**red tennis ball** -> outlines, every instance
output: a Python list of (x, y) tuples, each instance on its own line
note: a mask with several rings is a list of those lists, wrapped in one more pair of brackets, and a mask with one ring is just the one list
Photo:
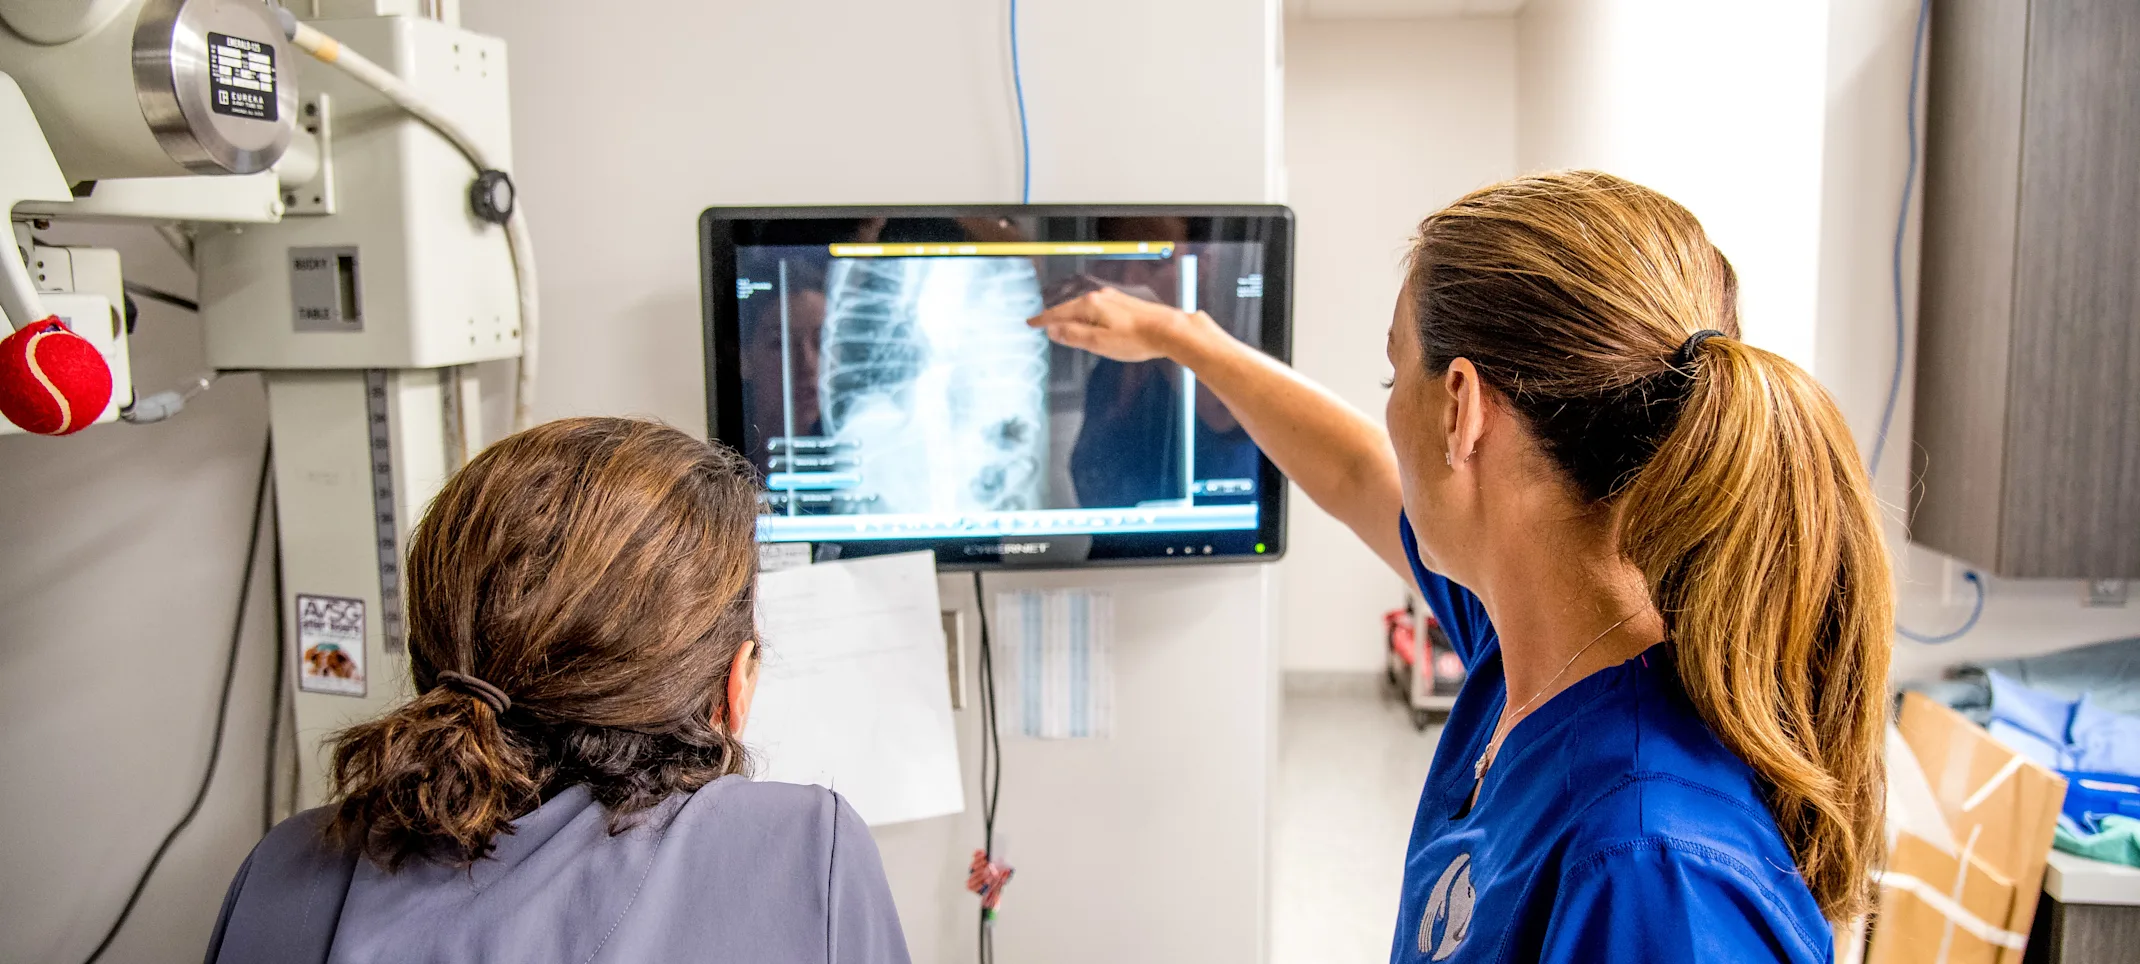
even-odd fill
[(90, 425), (102, 415), (112, 396), (112, 376), (104, 357), (91, 342), (70, 330), (54, 316), (24, 327), (0, 341), (0, 414), (25, 431), (46, 435), (68, 435)]

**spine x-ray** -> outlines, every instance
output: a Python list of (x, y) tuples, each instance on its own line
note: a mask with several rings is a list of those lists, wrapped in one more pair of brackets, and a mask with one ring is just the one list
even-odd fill
[(1042, 508), (1045, 464), (1048, 454), (1046, 398), (1048, 341), (1024, 322), (1042, 309), (1040, 283), (1031, 261), (1022, 258), (839, 258), (826, 279), (827, 305), (818, 382), (826, 434), (858, 474), (861, 484), (845, 493), (855, 508), (874, 513), (956, 513)]

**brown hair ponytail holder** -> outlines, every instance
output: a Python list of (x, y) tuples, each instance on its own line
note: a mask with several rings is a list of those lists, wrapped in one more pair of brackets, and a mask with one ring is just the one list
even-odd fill
[(1711, 338), (1724, 336), (1723, 332), (1712, 329), (1703, 329), (1692, 334), (1681, 344), (1674, 357), (1674, 367), (1685, 368), (1692, 365), (1702, 344)]
[(477, 699), (491, 707), (495, 713), (501, 714), (510, 709), (512, 702), (503, 690), (488, 682), (473, 676), (449, 670), (441, 672), (437, 675), (438, 684), (453, 688)]

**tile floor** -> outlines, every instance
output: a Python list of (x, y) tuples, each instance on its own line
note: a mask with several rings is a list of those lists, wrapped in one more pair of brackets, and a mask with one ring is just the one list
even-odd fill
[(1272, 931), (1271, 964), (1375, 964), (1387, 960), (1394, 927), (1404, 852), (1416, 804), (1441, 729), (1437, 724), (1424, 733), (1415, 731), (1399, 705), (1362, 685), (1353, 692), (1288, 693), (1281, 713), (1280, 772), (1274, 816)]

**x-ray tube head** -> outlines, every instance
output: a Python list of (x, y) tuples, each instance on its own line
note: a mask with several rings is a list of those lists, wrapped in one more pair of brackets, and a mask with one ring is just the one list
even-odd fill
[[(296, 121), (295, 49), (289, 46), (270, 5), (259, 0), (132, 0), (126, 4), (44, 5), (32, 0), (0, 0), (0, 69), (19, 84), (58, 163), (69, 181), (199, 174), (252, 174), (271, 168), (291, 141)], [(78, 17), (57, 16), (56, 9), (81, 9)]]

